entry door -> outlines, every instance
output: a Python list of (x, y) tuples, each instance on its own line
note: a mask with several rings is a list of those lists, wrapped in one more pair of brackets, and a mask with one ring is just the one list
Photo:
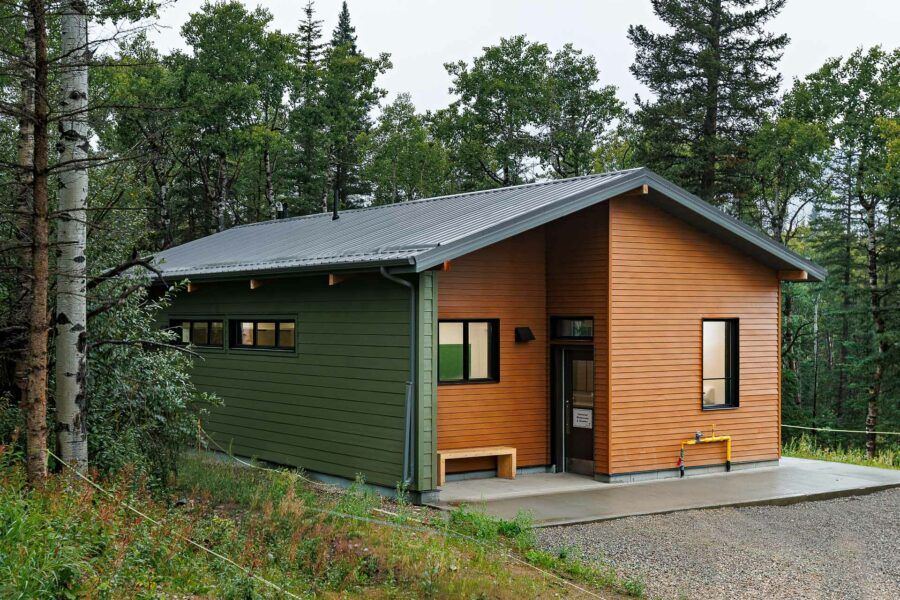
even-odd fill
[(572, 347), (558, 348), (559, 360), (555, 361), (559, 371), (557, 381), (558, 404), (561, 414), (557, 420), (563, 431), (558, 432), (562, 456), (558, 457), (558, 465), (568, 472), (592, 475), (594, 471), (594, 363), (592, 348)]

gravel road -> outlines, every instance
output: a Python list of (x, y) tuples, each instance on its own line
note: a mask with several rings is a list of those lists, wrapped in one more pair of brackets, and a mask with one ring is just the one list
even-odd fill
[(624, 575), (641, 577), (650, 598), (749, 599), (900, 599), (900, 488), (874, 494), (784, 506), (769, 506), (692, 511), (537, 530), (540, 545), (549, 551), (567, 548), (588, 558), (606, 561)]

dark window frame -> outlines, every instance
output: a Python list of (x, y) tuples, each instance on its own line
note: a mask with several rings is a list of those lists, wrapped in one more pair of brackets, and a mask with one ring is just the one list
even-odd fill
[[(205, 318), (172, 318), (170, 321), (170, 328), (177, 329), (179, 339), (175, 342), (180, 345), (192, 345), (199, 348), (205, 348), (224, 349), (226, 336), (225, 331), (225, 318), (219, 318), (207, 319)], [(194, 323), (205, 323), (207, 327), (207, 343), (203, 344), (197, 344), (193, 342), (194, 336)], [(213, 323), (220, 323), (222, 326), (222, 344), (213, 344), (209, 343)], [(185, 343), (181, 337), (184, 322), (190, 323), (189, 330), (189, 342)]]
[[(700, 401), (702, 410), (725, 410), (736, 409), (740, 407), (739, 388), (739, 318), (703, 318), (701, 324), (701, 380)], [(705, 322), (722, 322), (726, 324), (726, 338), (725, 377), (721, 378), (716, 377), (704, 378), (704, 362)], [(705, 381), (716, 381), (725, 380), (726, 402), (709, 406), (703, 403), (703, 385)]]
[[(258, 350), (288, 352), (295, 352), (297, 345), (297, 325), (295, 319), (275, 318), (251, 318), (239, 317), (230, 320), (229, 335), (229, 347), (234, 349), (247, 350)], [(258, 345), (258, 323), (275, 323), (274, 335), (275, 345)], [(291, 346), (280, 346), (281, 324), (289, 323), (293, 325)], [(253, 323), (253, 344), (242, 344), (242, 327), (243, 323)]]
[[(594, 339), (593, 331), (594, 329), (594, 320), (593, 316), (552, 316), (550, 319), (550, 340), (577, 340), (590, 341)], [(562, 321), (590, 321), (592, 333), (591, 336), (578, 336), (576, 335), (570, 336), (557, 335), (557, 324)]]
[[(440, 380), (440, 337), (438, 332), (438, 385), (480, 384), (499, 383), (500, 379), (500, 318), (470, 318), (468, 319), (439, 319), (438, 326), (439, 333), (441, 323), (461, 323), (463, 327), (463, 351), (462, 356), (463, 378), (456, 380)], [(469, 351), (468, 340), (470, 323), (487, 323), (489, 328), (488, 343), (488, 366), (489, 378), (469, 378)]]

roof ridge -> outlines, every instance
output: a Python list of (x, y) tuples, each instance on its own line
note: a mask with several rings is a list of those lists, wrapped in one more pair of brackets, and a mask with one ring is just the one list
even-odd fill
[[(635, 167), (628, 169), (623, 169), (559, 179), (553, 179), (537, 182), (532, 182), (510, 186), (491, 188), (485, 189), (404, 201), (390, 204), (374, 205), (343, 210), (341, 213), (355, 213), (423, 203), (449, 199), (467, 197), (509, 190), (552, 185), (580, 180), (610, 177), (616, 175), (638, 171), (645, 167)], [(287, 222), (331, 216), (331, 213), (324, 212), (296, 216), (283, 219), (273, 219), (240, 225), (230, 228), (235, 229), (275, 223), (276, 222)]]

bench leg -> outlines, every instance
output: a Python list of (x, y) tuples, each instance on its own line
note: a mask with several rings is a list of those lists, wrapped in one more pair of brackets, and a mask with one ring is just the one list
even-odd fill
[(516, 458), (514, 454), (510, 454), (506, 455), (499, 455), (497, 458), (497, 467), (498, 477), (509, 479), (514, 479), (516, 472)]
[(440, 487), (444, 485), (445, 481), (445, 459), (441, 457), (438, 457), (438, 465), (437, 482), (437, 486)]

